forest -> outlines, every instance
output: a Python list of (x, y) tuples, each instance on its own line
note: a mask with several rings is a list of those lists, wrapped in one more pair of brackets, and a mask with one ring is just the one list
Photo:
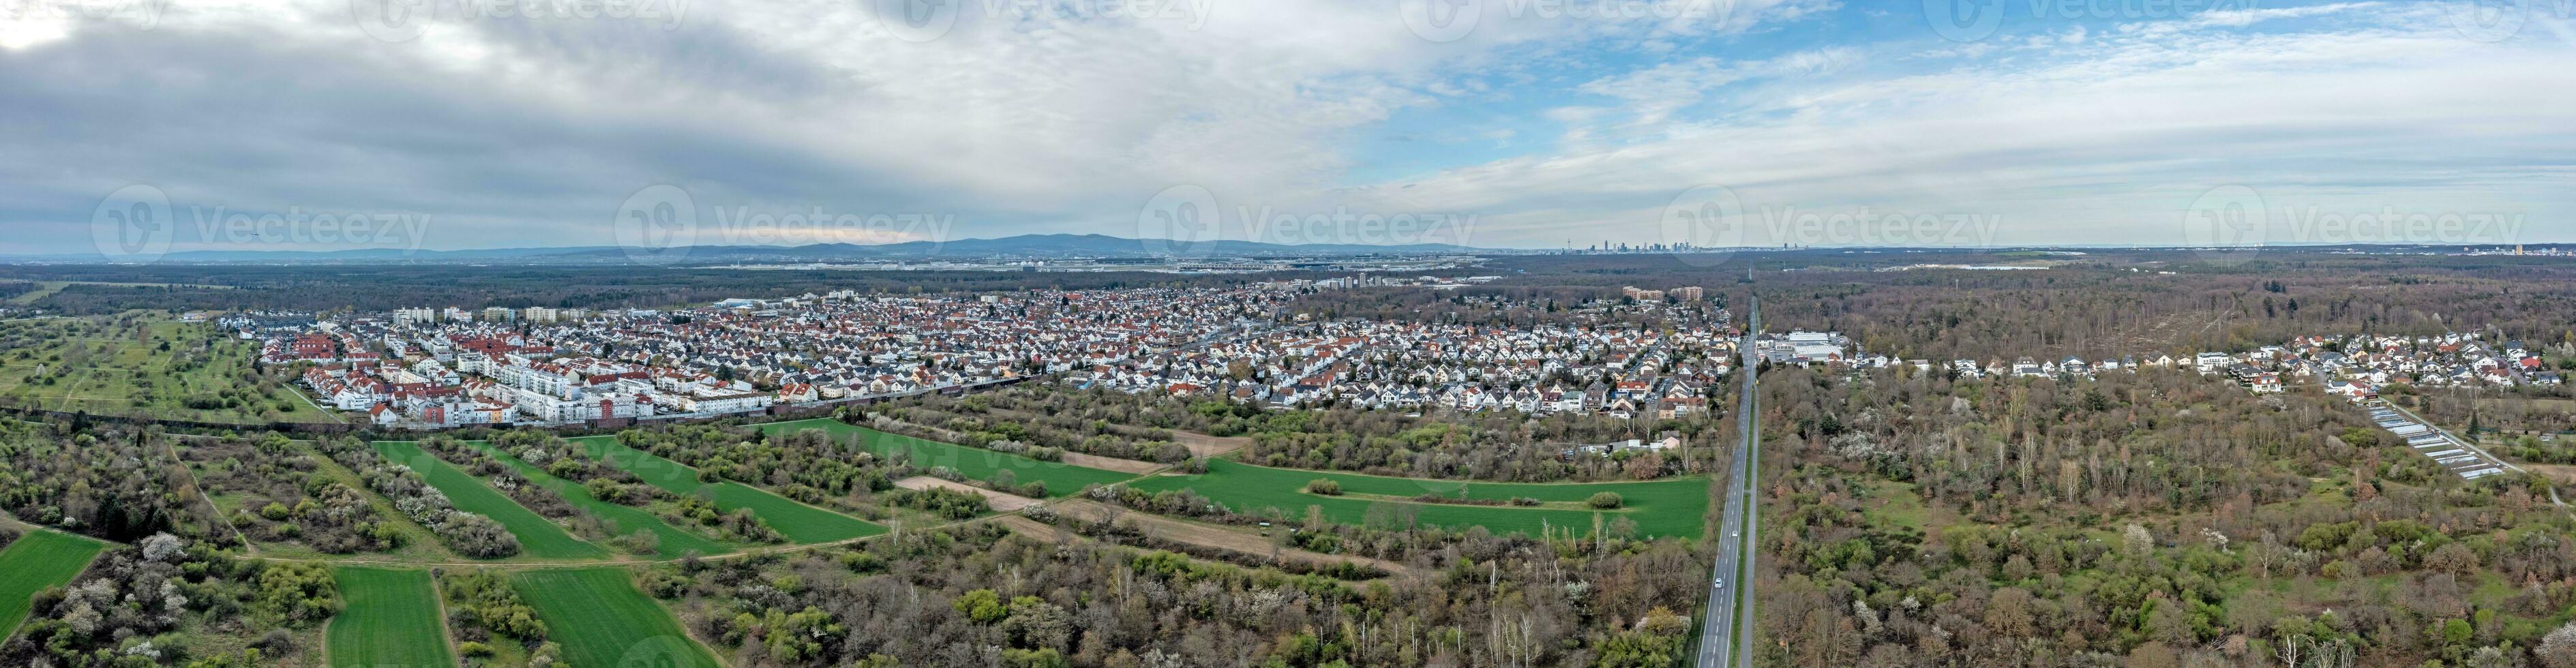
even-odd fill
[(2557, 667), (2575, 661), (2576, 517), (2550, 502), (2542, 480), (2526, 474), (2465, 482), (2375, 427), (2342, 399), (2311, 391), (2259, 397), (2189, 372), (2153, 372), (2066, 383), (2044, 380), (1956, 382), (1930, 374), (1873, 373), (1840, 380), (1798, 368), (1766, 373), (1761, 608), (1767, 662), (1784, 666), (2113, 665), (2152, 668), (2207, 665)]
[(1696, 454), (1563, 457), (1568, 447), (1674, 433), (1693, 444), (1718, 433), (1710, 428), (1725, 412), (1723, 396), (1709, 410), (1685, 419), (1641, 420), (1566, 414), (1532, 418), (1513, 412), (1460, 412), (1434, 409), (1418, 416), (1390, 410), (1332, 409), (1269, 411), (1244, 403), (1031, 384), (957, 397), (916, 396), (867, 409), (891, 419), (870, 426), (929, 439), (980, 447), (1031, 448), (1032, 457), (1049, 450), (1174, 463), (1192, 456), (1178, 441), (1191, 434), (1243, 440), (1242, 461), (1263, 465), (1413, 477), (1531, 482), (1649, 479), (1707, 470), (1701, 462), (1716, 449), (1706, 445)]
[[(1740, 253), (1708, 267), (1667, 254), (1498, 257), (1476, 272), (1503, 276), (1492, 283), (1436, 293), (1392, 288), (1317, 292), (1296, 305), (1315, 314), (1486, 324), (1601, 321), (1663, 322), (1698, 310), (1622, 304), (1621, 287), (1704, 287), (1708, 306), (1741, 310), (1758, 287), (1766, 330), (1812, 329), (1846, 332), (1868, 350), (1910, 359), (2108, 357), (2156, 352), (2239, 351), (2308, 334), (2438, 334), (2451, 331), (2498, 331), (2545, 344), (2575, 344), (2576, 266), (2543, 257), (2355, 254), (2334, 248), (2271, 248), (2243, 263), (2211, 262), (2188, 251), (2165, 249), (2093, 249), (2071, 254), (1924, 250), (1878, 253), (1825, 250)], [(1908, 267), (1933, 264), (2051, 266), (2043, 272)]]

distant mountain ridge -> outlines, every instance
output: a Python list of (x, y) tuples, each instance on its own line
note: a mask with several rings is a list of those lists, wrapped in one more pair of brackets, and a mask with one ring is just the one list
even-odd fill
[[(1147, 259), (1181, 257), (1256, 257), (1461, 254), (1497, 251), (1453, 244), (1288, 244), (1231, 240), (1197, 242), (1124, 238), (1097, 234), (1032, 234), (998, 238), (902, 242), (883, 244), (824, 243), (795, 246), (719, 245), (690, 246), (686, 252), (653, 251), (685, 263), (737, 261), (874, 261), (934, 259)], [(377, 248), (324, 251), (259, 251), (225, 250), (173, 251), (157, 259), (168, 262), (255, 263), (416, 261), (467, 262), (482, 260), (592, 262), (624, 261), (630, 250), (616, 246), (577, 246), (415, 251)], [(5, 257), (0, 260), (53, 262), (118, 261), (96, 253)]]

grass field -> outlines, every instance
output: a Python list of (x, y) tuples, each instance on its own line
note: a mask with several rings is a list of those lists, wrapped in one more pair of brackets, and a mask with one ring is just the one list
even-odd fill
[(257, 343), (228, 336), (211, 325), (163, 320), (161, 316), (136, 313), (112, 318), (53, 318), (0, 322), (0, 380), (0, 395), (22, 405), (106, 415), (142, 416), (235, 423), (330, 422), (331, 418), (278, 383), (261, 383), (250, 367)]
[(566, 439), (583, 447), (592, 456), (634, 473), (646, 482), (674, 493), (698, 495), (709, 500), (726, 513), (746, 507), (794, 543), (830, 542), (886, 533), (885, 527), (848, 516), (796, 502), (760, 489), (734, 482), (700, 482), (696, 469), (620, 444), (611, 435)]
[(327, 628), (328, 665), (347, 668), (417, 668), (456, 666), (447, 644), (434, 588), (428, 571), (341, 567), (334, 571), (345, 608), (331, 619)]
[(671, 614), (636, 588), (628, 571), (620, 567), (528, 570), (512, 575), (511, 583), (551, 630), (550, 638), (562, 644), (568, 665), (586, 667), (721, 668), (713, 655), (688, 637)]
[(67, 584), (85, 569), (106, 544), (87, 538), (46, 530), (35, 530), (0, 549), (0, 596), (0, 640), (11, 636), (29, 612), (33, 595), (42, 590)]
[(560, 526), (529, 510), (461, 470), (427, 453), (411, 442), (377, 441), (370, 444), (393, 463), (405, 465), (420, 473), (434, 487), (444, 493), (458, 510), (487, 516), (499, 522), (520, 541), (523, 555), (542, 558), (582, 559), (609, 557), (603, 548), (575, 539)]
[(1001, 471), (1011, 471), (1020, 485), (1033, 481), (1045, 481), (1049, 497), (1065, 497), (1077, 493), (1088, 484), (1111, 484), (1134, 478), (1133, 474), (1037, 460), (1027, 457), (932, 441), (845, 424), (833, 419), (815, 419), (759, 425), (774, 437), (808, 429), (822, 429), (834, 439), (858, 438), (861, 445), (883, 457), (906, 452), (919, 467), (946, 466), (972, 479), (990, 480)]
[(528, 463), (497, 448), (481, 442), (468, 442), (474, 447), (492, 456), (532, 483), (558, 493), (569, 503), (611, 525), (614, 533), (625, 534), (640, 529), (652, 532), (659, 538), (658, 553), (662, 556), (677, 557), (691, 552), (706, 555), (733, 552), (738, 546), (715, 540), (672, 526), (652, 513), (638, 508), (600, 500), (581, 485), (555, 477)]
[[(1240, 513), (1252, 514), (1273, 507), (1292, 520), (1303, 517), (1308, 506), (1320, 507), (1328, 521), (1358, 525), (1367, 519), (1371, 504), (1411, 508), (1422, 523), (1450, 527), (1483, 526), (1497, 533), (1538, 534), (1542, 526), (1589, 532), (1596, 514), (1606, 522), (1622, 517), (1632, 520), (1642, 535), (1693, 538), (1704, 533), (1703, 518), (1709, 503), (1707, 478), (1696, 477), (1640, 482), (1584, 483), (1510, 483), (1413, 479), (1273, 468), (1219, 459), (1209, 461), (1209, 473), (1192, 476), (1161, 476), (1134, 483), (1141, 491), (1193, 490)], [(1502, 500), (1523, 497), (1552, 503), (1581, 502), (1598, 492), (1613, 491), (1623, 496), (1624, 507), (1611, 511), (1549, 507), (1476, 506), (1314, 495), (1301, 491), (1309, 481), (1325, 477), (1340, 482), (1345, 493), (1407, 498), (1428, 493), (1457, 498), (1463, 488), (1466, 498)]]

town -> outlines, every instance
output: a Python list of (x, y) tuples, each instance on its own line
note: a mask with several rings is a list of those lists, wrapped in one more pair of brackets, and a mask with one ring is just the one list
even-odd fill
[[(1706, 409), (1710, 389), (1728, 373), (1736, 331), (1719, 325), (1725, 314), (1665, 330), (1615, 324), (1502, 327), (1345, 319), (1319, 322), (1283, 310), (1300, 293), (1365, 286), (1412, 285), (1362, 276), (1262, 283), (1242, 288), (1047, 290), (955, 297), (861, 295), (844, 291), (771, 300), (733, 299), (688, 309), (416, 308), (324, 319), (305, 314), (248, 313), (225, 316), (215, 323), (261, 344), (261, 363), (303, 366), (298, 380), (318, 402), (381, 426), (430, 429), (503, 424), (538, 425), (708, 417), (974, 388), (1052, 376), (1078, 387), (1230, 399), (1279, 409), (1335, 406), (1416, 411), (1433, 407), (1671, 419)], [(1662, 290), (1631, 289), (1629, 299), (1666, 300)], [(1699, 300), (1700, 288), (1681, 288), (1670, 299)]]

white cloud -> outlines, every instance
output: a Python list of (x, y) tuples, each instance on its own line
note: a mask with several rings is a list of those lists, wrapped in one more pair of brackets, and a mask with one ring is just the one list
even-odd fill
[[(695, 0), (656, 20), (439, 18), (409, 41), (387, 43), (357, 26), (345, 0), (169, 4), (155, 20), (0, 21), (0, 113), (30, 121), (1, 128), (0, 227), (83, 225), (97, 198), (128, 183), (155, 183), (184, 204), (437, 213), (443, 224), (431, 248), (591, 242), (618, 202), (649, 184), (679, 184), (706, 207), (958, 214), (960, 236), (1063, 230), (1134, 235), (1138, 206), (1169, 185), (1200, 184), (1230, 203), (1482, 213), (1482, 242), (1556, 246), (1566, 228), (1646, 242), (1665, 199), (1698, 183), (1724, 183), (1761, 202), (1816, 208), (1872, 206), (2010, 211), (2011, 231), (2031, 239), (2088, 239), (2139, 224), (2202, 181), (2254, 183), (2286, 197), (2350, 191), (2381, 199), (2464, 197), (2565, 213), (2569, 195), (2534, 174), (2563, 173), (2571, 148), (2563, 110), (2576, 107), (2564, 21), (2539, 21), (2519, 39), (2489, 45), (2456, 38), (2437, 8), (2369, 3), (2203, 13), (2183, 19), (2045, 31), (2024, 42), (1926, 46), (1909, 40), (1800, 41), (1774, 28), (1841, 8), (1825, 0), (1711, 0), (1719, 15), (1564, 16), (1497, 0), (1455, 41), (1425, 40), (1381, 0), (1208, 3), (1178, 17), (1114, 21), (986, 11), (1009, 4), (967, 0), (954, 28), (926, 42), (872, 14), (876, 2)], [(1477, 123), (1452, 126), (1443, 146), (1554, 143), (1526, 155), (1441, 166), (1419, 177), (1373, 182), (1352, 140), (1405, 115), (1525, 106), (1562, 132)], [(0, 252), (67, 249), (9, 234)], [(2337, 24), (2279, 30), (2289, 19), (2331, 16)]]

